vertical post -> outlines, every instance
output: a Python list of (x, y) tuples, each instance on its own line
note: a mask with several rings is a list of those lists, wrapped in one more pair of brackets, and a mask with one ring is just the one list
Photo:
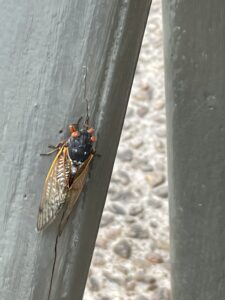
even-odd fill
[(225, 200), (225, 87), (224, 83), (225, 73), (225, 4), (222, 0), (215, 2), (207, 0), (192, 1), (178, 0), (163, 0), (164, 10), (166, 89), (168, 128), (168, 139), (170, 202), (171, 248), (173, 300), (221, 300), (225, 299)]
[[(20, 1), (13, 0), (2, 3), (0, 13), (1, 25), (0, 64), (0, 86), (1, 98), (0, 121), (1, 132), (0, 155), (0, 235), (0, 300), (35, 300), (82, 299), (90, 262), (107, 191), (125, 113), (139, 52), (151, 2), (150, 0), (117, 0), (113, 1), (93, 0), (68, 0), (40, 2)], [(87, 85), (87, 96), (89, 100), (90, 122), (96, 130), (98, 139), (96, 151), (102, 156), (95, 158), (85, 190), (61, 237), (57, 240), (57, 224), (53, 224), (43, 233), (39, 234), (35, 232), (36, 219), (43, 183), (52, 159), (48, 157), (40, 157), (40, 153), (45, 152), (48, 144), (54, 144), (68, 137), (67, 126), (86, 113), (86, 103), (84, 97), (83, 66), (88, 68)]]

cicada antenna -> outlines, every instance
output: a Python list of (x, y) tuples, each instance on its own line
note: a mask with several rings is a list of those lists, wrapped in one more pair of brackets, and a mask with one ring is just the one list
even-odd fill
[(87, 72), (88, 70), (86, 66), (83, 67), (85, 71), (84, 76), (84, 98), (86, 102), (86, 116), (85, 123), (84, 125), (88, 127), (89, 123), (89, 103), (87, 97)]

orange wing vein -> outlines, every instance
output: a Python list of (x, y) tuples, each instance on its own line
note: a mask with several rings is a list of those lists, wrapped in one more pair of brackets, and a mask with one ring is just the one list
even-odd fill
[(69, 190), (69, 179), (71, 164), (67, 154), (67, 149), (64, 144), (56, 156), (51, 166), (47, 176), (45, 182), (38, 214), (37, 227), (38, 231), (45, 229), (56, 217), (63, 207), (66, 201)]

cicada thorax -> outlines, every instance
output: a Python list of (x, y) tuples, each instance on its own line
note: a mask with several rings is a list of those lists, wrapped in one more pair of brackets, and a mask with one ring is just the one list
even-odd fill
[(92, 150), (93, 144), (90, 139), (91, 138), (90, 134), (86, 131), (79, 131), (79, 135), (80, 136), (76, 137), (71, 136), (68, 141), (68, 152), (71, 160), (75, 162), (80, 163), (84, 162), (88, 157), (90, 154)]
[(71, 163), (70, 185), (71, 185), (77, 173), (80, 169), (81, 167), (86, 161), (93, 152), (93, 147), (94, 137), (93, 135), (94, 131), (92, 128), (86, 129), (88, 128), (84, 128), (80, 130), (75, 130), (72, 132), (70, 137), (67, 142), (68, 151), (68, 155), (70, 159)]

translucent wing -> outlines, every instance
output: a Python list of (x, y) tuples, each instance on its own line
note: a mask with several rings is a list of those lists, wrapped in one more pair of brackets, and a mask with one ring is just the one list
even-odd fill
[(69, 190), (68, 184), (69, 182), (69, 177), (71, 168), (71, 164), (67, 154), (67, 148), (64, 146), (62, 146), (54, 160), (51, 166), (45, 181), (42, 197), (39, 209), (37, 224), (37, 230), (39, 231), (44, 229), (53, 221), (60, 211), (64, 205), (66, 201)]
[(90, 155), (78, 171), (76, 176), (72, 184), (69, 189), (67, 207), (63, 215), (60, 225), (59, 234), (61, 234), (65, 225), (67, 222), (70, 214), (73, 209), (84, 186), (89, 169), (90, 163), (92, 160), (94, 155), (92, 154), (90, 154)]

